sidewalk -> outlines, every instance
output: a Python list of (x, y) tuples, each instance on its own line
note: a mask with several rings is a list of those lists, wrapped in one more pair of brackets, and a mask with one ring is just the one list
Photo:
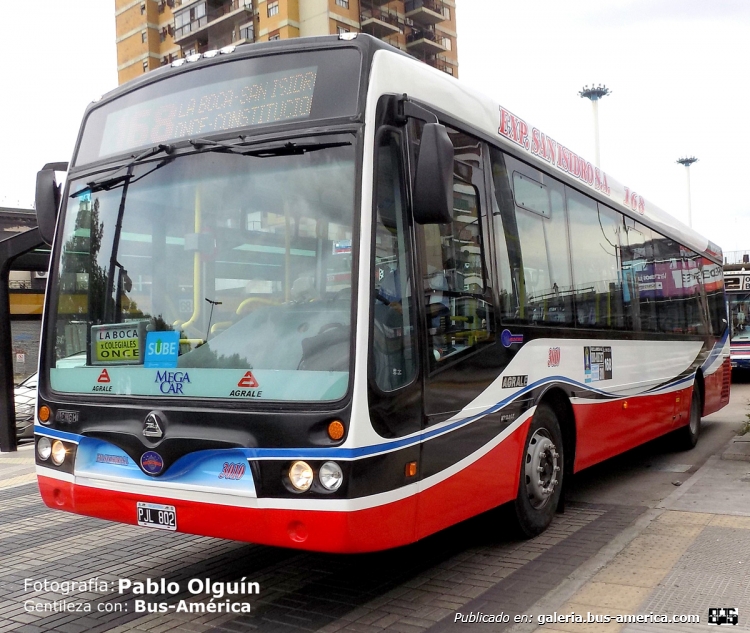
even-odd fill
[(17, 452), (7, 453), (0, 453), (0, 490), (4, 490), (26, 484), (36, 482), (34, 450), (34, 442), (26, 442), (18, 446)]
[(510, 629), (515, 633), (530, 631), (616, 633), (667, 633), (706, 630), (709, 608), (738, 608), (739, 623), (729, 630), (750, 632), (750, 443), (747, 437), (733, 439), (720, 456), (714, 455), (688, 480), (654, 510), (650, 510), (579, 570), (528, 610), (536, 622), (539, 615), (570, 615), (572, 611), (587, 618), (588, 613), (601, 615), (638, 614), (699, 615), (701, 624), (651, 623), (619, 624), (615, 622), (590, 624), (553, 622), (543, 625), (521, 624)]

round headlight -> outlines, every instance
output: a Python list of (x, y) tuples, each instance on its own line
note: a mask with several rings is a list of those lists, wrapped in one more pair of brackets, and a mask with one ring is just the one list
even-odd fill
[(55, 440), (52, 445), (51, 453), (51, 457), (54, 464), (58, 466), (62, 464), (65, 458), (66, 454), (66, 450), (64, 444), (59, 440)]
[(293, 463), (289, 470), (289, 478), (294, 488), (300, 491), (307, 491), (313, 483), (313, 470), (306, 462), (298, 461)]
[(50, 440), (46, 437), (41, 437), (37, 443), (37, 453), (40, 460), (45, 461), (49, 458), (52, 449)]
[(319, 478), (322, 485), (329, 491), (335, 491), (341, 486), (343, 479), (343, 473), (341, 467), (335, 462), (324, 462), (319, 471)]

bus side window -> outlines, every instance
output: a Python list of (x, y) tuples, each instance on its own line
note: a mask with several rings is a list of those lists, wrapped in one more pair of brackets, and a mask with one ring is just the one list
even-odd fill
[(710, 332), (717, 337), (721, 337), (727, 325), (727, 314), (723, 290), (723, 270), (721, 265), (714, 263), (707, 258), (701, 257), (698, 259), (702, 274), (702, 279), (703, 287), (707, 297), (710, 320)]
[(373, 283), (372, 301), (373, 325), (372, 360), (375, 382), (383, 392), (393, 391), (410, 383), (416, 374), (416, 357), (414, 323), (414, 308), (411, 293), (411, 271), (409, 238), (404, 213), (402, 178), (400, 171), (400, 147), (398, 139), (394, 134), (384, 134), (377, 152), (376, 173), (376, 216), (374, 236)]
[(620, 235), (624, 230), (623, 218), (620, 214), (573, 189), (566, 186), (566, 194), (570, 231), (574, 289), (576, 306), (576, 325), (581, 327), (625, 329), (625, 311), (622, 279), (620, 269)]
[(503, 322), (573, 325), (572, 287), (567, 232), (564, 189), (561, 183), (492, 147), (491, 152), (492, 174), (494, 189), (493, 212), (496, 238), (497, 262), (500, 281), (500, 296)]

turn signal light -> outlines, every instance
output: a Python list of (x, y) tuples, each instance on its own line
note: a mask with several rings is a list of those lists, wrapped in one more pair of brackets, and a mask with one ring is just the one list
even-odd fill
[(342, 422), (338, 420), (335, 420), (329, 423), (327, 431), (330, 439), (337, 441), (343, 438), (345, 431), (344, 426)]
[(51, 416), (51, 411), (49, 407), (43, 404), (38, 411), (38, 417), (41, 422), (45, 423), (49, 421)]
[(622, 406), (623, 409), (627, 409), (628, 407), (628, 403), (627, 401), (623, 401)]
[(417, 463), (418, 462), (414, 461), (406, 464), (405, 471), (405, 475), (408, 477), (412, 477), (416, 476), (417, 472)]

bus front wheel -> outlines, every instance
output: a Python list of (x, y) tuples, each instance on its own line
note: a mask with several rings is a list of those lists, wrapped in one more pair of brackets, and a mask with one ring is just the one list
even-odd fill
[(555, 411), (548, 405), (542, 402), (536, 409), (527, 436), (521, 465), (518, 494), (514, 504), (515, 516), (521, 533), (527, 537), (533, 537), (544, 531), (551, 523), (557, 507), (562, 489), (564, 466), (563, 438)]

